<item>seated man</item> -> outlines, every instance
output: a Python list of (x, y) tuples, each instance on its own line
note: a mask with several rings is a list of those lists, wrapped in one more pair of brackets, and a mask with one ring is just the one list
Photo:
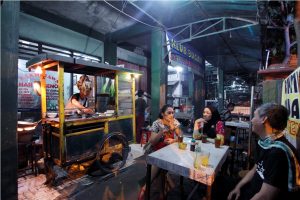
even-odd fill
[(231, 191), (228, 197), (229, 200), (234, 199), (289, 199), (296, 199), (296, 190), (298, 189), (300, 180), (299, 173), (299, 158), (294, 147), (288, 142), (283, 133), (283, 131), (287, 125), (287, 122), (289, 114), (287, 109), (280, 105), (269, 103), (267, 103), (258, 108), (255, 112), (252, 121), (252, 129), (260, 138), (258, 144), (258, 148), (256, 164), (240, 182), (236, 186), (233, 191)]

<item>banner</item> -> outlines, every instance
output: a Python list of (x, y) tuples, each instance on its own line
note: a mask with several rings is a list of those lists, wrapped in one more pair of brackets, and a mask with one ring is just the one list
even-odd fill
[(300, 90), (299, 92), (300, 86), (300, 67), (298, 67), (295, 71), (284, 80), (282, 88), (282, 99), (281, 103), (289, 110), (290, 114), (287, 127), (287, 133), (286, 135), (288, 140), (299, 150), (300, 150)]
[(166, 35), (167, 49), (168, 49), (169, 59), (172, 61), (176, 61), (176, 62), (184, 65), (185, 66), (189, 67), (194, 70), (201, 73), (202, 74), (204, 74), (204, 68), (205, 68), (204, 64), (205, 62), (203, 57), (202, 54), (191, 46), (187, 44), (181, 44), (174, 40), (173, 38), (173, 34), (167, 31)]
[[(40, 94), (40, 90), (34, 87), (35, 83), (39, 88), (40, 84), (40, 75), (37, 73), (31, 72), (30, 73), (26, 67), (26, 60), (23, 60), (19, 59), (18, 68), (18, 108), (33, 109), (40, 109), (41, 107), (40, 98), (41, 100)], [(55, 72), (48, 72), (47, 70), (46, 77), (46, 82), (47, 98), (46, 96), (47, 102), (47, 109), (53, 110), (57, 110), (58, 100), (58, 86), (57, 73)]]

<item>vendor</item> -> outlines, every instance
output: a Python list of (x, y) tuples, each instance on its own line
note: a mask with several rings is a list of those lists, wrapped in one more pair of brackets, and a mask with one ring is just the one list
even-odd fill
[(71, 96), (66, 106), (66, 112), (72, 112), (75, 110), (80, 114), (93, 114), (94, 112), (92, 109), (88, 108), (88, 98), (87, 98), (92, 90), (92, 83), (87, 75), (82, 75), (77, 83), (77, 86), (80, 92), (81, 93), (77, 93)]

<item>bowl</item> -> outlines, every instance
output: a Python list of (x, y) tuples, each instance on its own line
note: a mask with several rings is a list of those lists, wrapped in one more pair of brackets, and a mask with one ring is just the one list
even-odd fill
[(184, 150), (186, 149), (187, 145), (187, 143), (181, 142), (183, 143), (178, 143), (178, 145), (179, 149)]
[(50, 118), (55, 118), (57, 115), (57, 113), (55, 112), (47, 112), (47, 116)]

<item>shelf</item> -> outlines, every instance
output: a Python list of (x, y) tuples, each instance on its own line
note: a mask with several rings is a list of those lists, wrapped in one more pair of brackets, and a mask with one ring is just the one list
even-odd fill
[(280, 79), (284, 79), (296, 69), (297, 68), (285, 67), (284, 68), (270, 69), (263, 70), (259, 70), (258, 73), (259, 74), (263, 76), (264, 80), (269, 80)]

